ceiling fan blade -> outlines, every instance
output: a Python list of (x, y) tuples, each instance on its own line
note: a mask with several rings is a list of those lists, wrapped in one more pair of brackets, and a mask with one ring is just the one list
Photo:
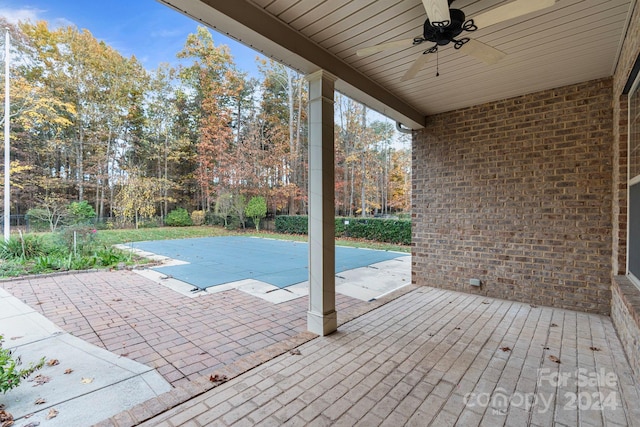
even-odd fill
[(558, 0), (539, 0), (535, 1), (529, 0), (516, 0), (473, 17), (473, 20), (476, 26), (481, 29), (504, 21), (518, 17), (553, 6)]
[(431, 23), (445, 23), (441, 26), (448, 26), (451, 21), (449, 10), (448, 0), (422, 0), (426, 13), (428, 18)]
[(420, 54), (418, 58), (414, 62), (401, 79), (402, 82), (409, 80), (414, 78), (424, 65), (428, 62), (429, 58), (429, 54)]
[(366, 56), (386, 50), (391, 49), (411, 47), (414, 41), (414, 37), (410, 39), (406, 39), (389, 42), (376, 45), (364, 48), (357, 50), (356, 55), (360, 57)]
[(490, 65), (492, 65), (498, 62), (506, 56), (504, 52), (476, 40), (472, 39), (458, 49), (462, 52)]

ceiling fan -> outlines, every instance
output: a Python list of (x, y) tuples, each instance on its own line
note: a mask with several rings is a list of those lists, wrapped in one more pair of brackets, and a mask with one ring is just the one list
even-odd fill
[(450, 8), (454, 0), (422, 0), (427, 17), (423, 27), (423, 34), (411, 39), (404, 39), (376, 45), (361, 49), (355, 53), (359, 56), (365, 56), (391, 49), (402, 48), (420, 45), (429, 42), (435, 44), (423, 51), (403, 76), (401, 81), (413, 79), (430, 58), (429, 54), (438, 52), (438, 47), (453, 43), (455, 49), (491, 65), (496, 63), (506, 56), (504, 52), (464, 35), (459, 37), (464, 32), (473, 32), (479, 28), (483, 28), (553, 6), (557, 0), (515, 0), (480, 14), (468, 20), (462, 10)]

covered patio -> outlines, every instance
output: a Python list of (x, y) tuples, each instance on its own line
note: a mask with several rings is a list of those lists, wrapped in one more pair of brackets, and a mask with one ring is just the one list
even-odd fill
[[(334, 206), (333, 94), (336, 89), (397, 121), (400, 130), (412, 133), (413, 284), (611, 316), (636, 377), (640, 379), (640, 270), (640, 249), (638, 229), (640, 155), (637, 78), (640, 67), (640, 7), (635, 0), (562, 0), (538, 2), (502, 0), (418, 0), (321, 2), (301, 0), (159, 0), (169, 6), (309, 76), (310, 273), (310, 294), (307, 330), (323, 336), (336, 331), (333, 224)], [(456, 21), (457, 31), (444, 37), (445, 30)]]
[[(637, 407), (640, 366), (640, 293), (638, 286), (640, 238), (637, 232), (640, 171), (637, 107), (640, 60), (640, 7), (636, 0), (564, 0), (537, 2), (502, 0), (457, 0), (448, 3), (479, 23), (462, 21), (468, 42), (435, 43), (424, 21), (447, 22), (442, 0), (344, 1), (270, 0), (159, 0), (169, 6), (307, 75), (309, 86), (309, 188), (310, 290), (306, 329), (321, 336), (242, 375), (220, 384), (205, 377), (188, 385), (204, 393), (194, 399), (171, 397), (124, 413), (104, 424), (193, 425), (538, 425), (634, 425), (640, 418)], [(334, 276), (334, 94), (337, 90), (396, 120), (398, 129), (412, 133), (412, 258), (413, 291), (339, 327)]]
[[(237, 376), (230, 370), (220, 369), (216, 375), (228, 375), (231, 379), (156, 416), (147, 419), (179, 394), (177, 390), (104, 422), (103, 426), (135, 425), (146, 419), (141, 425), (166, 427), (250, 425), (271, 426), (333, 425), (488, 426), (630, 426), (639, 425), (640, 411), (637, 404), (640, 392), (610, 318), (606, 316), (533, 305), (426, 287), (420, 287), (340, 326), (339, 331), (326, 337), (319, 337)], [(192, 383), (192, 388), (210, 386), (209, 378), (203, 378)]]

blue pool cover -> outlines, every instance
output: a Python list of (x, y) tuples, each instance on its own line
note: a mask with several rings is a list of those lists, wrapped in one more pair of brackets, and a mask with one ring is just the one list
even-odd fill
[[(237, 236), (218, 237), (139, 242), (131, 243), (131, 247), (187, 262), (190, 264), (152, 268), (201, 289), (245, 279), (255, 279), (282, 288), (308, 280), (308, 243)], [(336, 246), (336, 273), (396, 258), (406, 254), (394, 252)]]

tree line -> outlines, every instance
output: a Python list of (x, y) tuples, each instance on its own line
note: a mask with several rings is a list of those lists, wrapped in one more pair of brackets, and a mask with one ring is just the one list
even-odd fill
[[(87, 31), (70, 26), (51, 29), (46, 22), (10, 24), (4, 21), (12, 36), (11, 99), (11, 182), (12, 214), (25, 214), (31, 209), (56, 209), (74, 202), (87, 202), (99, 216), (130, 224), (139, 218), (164, 217), (177, 207), (227, 215), (244, 211), (246, 202), (256, 195), (264, 198), (272, 214), (305, 214), (307, 210), (308, 161), (307, 156), (307, 87), (302, 75), (275, 62), (259, 59), (260, 78), (251, 77), (237, 68), (227, 46), (215, 45), (212, 34), (204, 27), (189, 35), (177, 56), (179, 66), (162, 65), (153, 71), (146, 70), (135, 56), (126, 57)], [(410, 151), (397, 145), (398, 136), (391, 122), (376, 118), (362, 105), (338, 94), (336, 100), (336, 215), (351, 216), (406, 212), (410, 209)]]

